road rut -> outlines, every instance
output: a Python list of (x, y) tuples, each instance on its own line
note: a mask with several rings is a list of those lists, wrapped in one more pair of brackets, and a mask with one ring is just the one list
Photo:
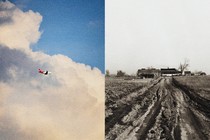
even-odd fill
[(210, 139), (210, 119), (208, 115), (208, 110), (203, 109), (208, 103), (201, 102), (200, 100), (192, 99), (191, 93), (189, 93), (182, 89), (174, 82), (172, 78), (166, 77), (168, 78), (160, 78), (157, 82), (152, 84), (145, 89), (136, 91), (123, 98), (122, 104), (113, 110), (113, 114), (106, 118), (106, 140), (121, 140), (125, 139), (132, 140), (141, 140), (146, 139), (151, 140), (155, 139), (170, 140), (205, 140)]

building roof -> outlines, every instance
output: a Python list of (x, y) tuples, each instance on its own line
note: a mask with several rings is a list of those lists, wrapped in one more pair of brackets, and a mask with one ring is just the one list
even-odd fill
[(174, 68), (161, 68), (161, 74), (177, 74), (182, 72), (180, 71), (179, 71)]
[(140, 69), (139, 68), (138, 73), (144, 73), (149, 74), (161, 72), (160, 71), (159, 69), (153, 69), (155, 68), (151, 69)]

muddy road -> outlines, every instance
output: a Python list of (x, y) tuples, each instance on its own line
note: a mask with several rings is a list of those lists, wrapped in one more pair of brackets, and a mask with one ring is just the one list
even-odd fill
[(111, 110), (112, 114), (106, 115), (105, 126), (106, 140), (142, 140), (146, 139), (150, 140), (160, 140), (158, 139), (167, 140), (206, 140), (210, 139), (210, 100), (204, 98), (195, 93), (188, 91), (187, 88), (182, 88), (173, 78), (167, 77), (169, 78), (160, 78), (152, 82), (148, 85), (141, 88), (137, 88), (133, 91), (125, 95), (120, 99), (117, 99), (116, 102), (111, 102), (107, 101), (106, 108), (106, 112)]

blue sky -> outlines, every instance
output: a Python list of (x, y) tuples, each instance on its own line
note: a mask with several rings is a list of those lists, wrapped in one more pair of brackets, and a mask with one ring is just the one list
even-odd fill
[(40, 29), (43, 33), (38, 43), (32, 46), (33, 51), (42, 51), (46, 53), (51, 55), (56, 54), (62, 54), (66, 55), (76, 62), (83, 63), (91, 66), (92, 67), (96, 67), (100, 69), (104, 73), (104, 25), (104, 0), (49, 0), (9, 0), (21, 9), (25, 11), (32, 10), (41, 14), (43, 18)]

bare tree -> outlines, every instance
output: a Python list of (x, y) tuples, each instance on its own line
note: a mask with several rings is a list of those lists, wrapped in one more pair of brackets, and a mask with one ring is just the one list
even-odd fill
[(179, 70), (181, 71), (182, 75), (184, 71), (188, 69), (189, 65), (189, 60), (187, 59), (185, 59), (184, 63), (180, 63), (179, 68)]

